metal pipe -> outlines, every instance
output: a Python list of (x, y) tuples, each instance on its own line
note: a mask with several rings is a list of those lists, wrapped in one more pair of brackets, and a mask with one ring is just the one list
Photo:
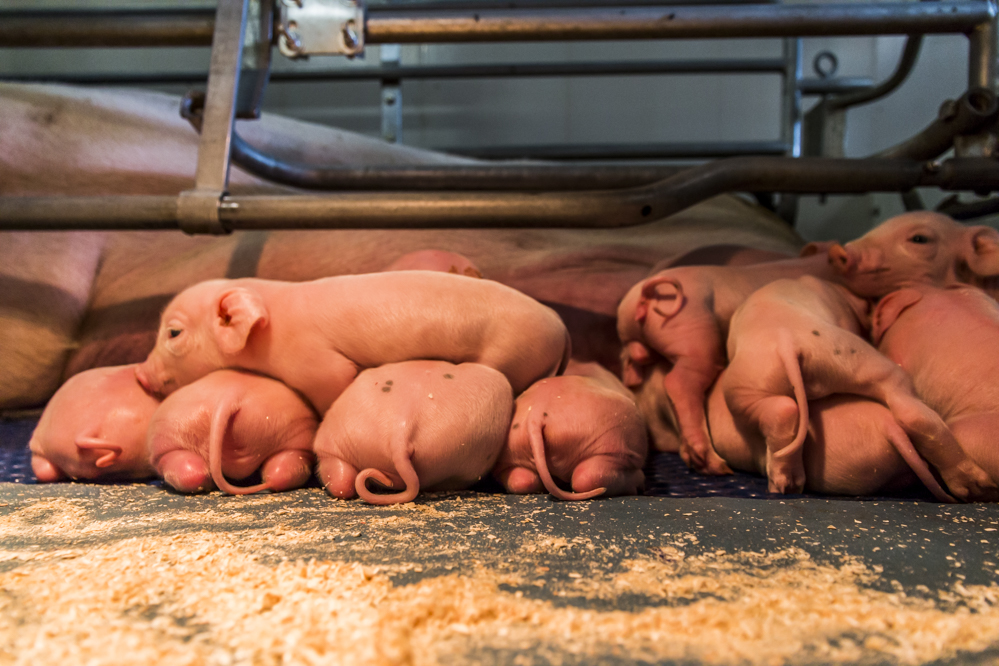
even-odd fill
[(877, 154), (879, 158), (927, 160), (935, 158), (952, 147), (957, 137), (972, 134), (993, 123), (999, 115), (999, 102), (995, 93), (988, 89), (979, 87), (967, 91), (957, 101), (949, 100), (942, 105), (937, 118), (918, 134), (902, 143)]
[(456, 155), (484, 159), (595, 160), (632, 159), (698, 159), (753, 155), (783, 155), (789, 153), (790, 145), (780, 141), (719, 141), (715, 142), (701, 142), (650, 144), (588, 144), (570, 145), (457, 147), (440, 149)]
[(248, 172), (273, 182), (300, 188), (316, 190), (468, 190), (491, 191), (516, 190), (533, 191), (614, 189), (651, 183), (673, 175), (688, 167), (664, 166), (577, 166), (534, 164), (467, 166), (368, 167), (320, 166), (287, 162), (258, 150), (234, 132), (232, 148), (232, 161)]
[(909, 76), (918, 58), (923, 39), (923, 35), (910, 35), (907, 39), (897, 67), (890, 77), (876, 86), (869, 89), (838, 96), (827, 100), (827, 108), (831, 111), (868, 103), (885, 96), (899, 87)]
[(401, 9), (370, 9), (366, 21), (365, 43), (413, 43), (546, 40), (719, 38), (944, 33), (968, 33), (994, 17), (995, 7), (988, 1), (971, 0), (967, 2), (825, 4), (586, 8), (570, 10), (486, 10), (409, 12)]
[[(763, 4), (735, 5), (574, 7), (555, 9), (503, 9), (429, 10), (378, 6), (369, 8), (365, 29), (366, 44), (454, 42), (575, 40), (647, 38), (655, 39), (858, 35), (887, 34), (971, 33), (994, 17), (995, 7), (987, 0), (967, 0), (960, 2), (791, 5)], [(0, 12), (0, 47), (100, 47), (209, 46), (214, 28), (214, 10), (201, 9), (143, 11), (96, 11)]]
[(983, 87), (997, 91), (997, 72), (996, 61), (998, 44), (997, 28), (995, 16), (993, 20), (980, 24), (968, 34), (969, 42), (969, 87)]
[[(270, 83), (325, 81), (362, 81), (395, 78), (406, 80), (478, 78), (513, 78), (575, 76), (614, 76), (672, 74), (782, 73), (785, 65), (783, 59), (707, 60), (675, 61), (592, 62), (435, 66), (404, 66), (392, 71), (382, 67), (355, 67), (327, 70), (299, 70), (271, 71)], [(206, 81), (207, 72), (165, 72), (142, 74), (124, 74), (109, 72), (101, 74), (86, 73), (15, 75), (0, 74), (0, 80), (18, 82), (55, 82), (90, 85), (192, 84)], [(835, 79), (806, 78), (798, 82), (802, 95), (827, 95), (871, 88), (874, 83), (867, 77), (840, 77)]]
[(187, 9), (183, 10), (158, 10), (58, 11), (0, 12), (0, 47), (137, 47), (160, 46), (211, 46), (215, 17), (215, 9)]
[[(673, 214), (709, 197), (729, 191), (765, 191), (811, 193), (855, 193), (873, 191), (906, 191), (915, 187), (930, 186), (948, 190), (971, 190), (987, 192), (999, 189), (999, 164), (989, 158), (955, 158), (938, 165), (906, 160), (758, 157), (721, 160), (695, 167), (654, 184), (628, 190), (542, 193), (428, 192), (346, 193), (323, 195), (253, 195), (225, 197), (218, 213), (225, 229), (401, 228), (558, 227), (615, 228), (636, 225)], [(0, 197), (0, 230), (108, 229), (177, 229), (176, 197)]]

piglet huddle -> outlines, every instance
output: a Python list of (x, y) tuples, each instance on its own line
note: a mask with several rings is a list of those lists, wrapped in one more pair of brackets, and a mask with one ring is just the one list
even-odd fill
[(999, 303), (995, 301), (999, 262), (999, 233), (987, 227), (965, 227), (940, 214), (919, 212), (895, 217), (851, 244), (807, 247), (800, 258), (738, 267), (694, 266), (667, 268), (635, 286), (621, 303), (618, 322), (625, 383), (636, 388), (640, 405), (659, 450), (678, 450), (692, 468), (721, 475), (733, 468), (766, 474), (771, 491), (783, 493), (811, 490), (844, 494), (869, 494), (900, 489), (920, 482), (941, 501), (999, 500), (999, 363)]
[(164, 310), (155, 348), (143, 364), (91, 370), (71, 378), (50, 401), (31, 439), (32, 467), (39, 481), (106, 478), (135, 479), (158, 475), (179, 492), (202, 492), (215, 488), (233, 494), (288, 490), (307, 484), (314, 471), (330, 495), (382, 504), (411, 501), (422, 490), (466, 489), (491, 472), (509, 492), (549, 492), (563, 500), (641, 492), (647, 444), (645, 428), (630, 392), (611, 374), (595, 365), (571, 363), (568, 330), (552, 310), (516, 290), (479, 277), (478, 270), (462, 257), (430, 250), (402, 258), (382, 273), (333, 277), (299, 284), (253, 279), (208, 281), (181, 292)]

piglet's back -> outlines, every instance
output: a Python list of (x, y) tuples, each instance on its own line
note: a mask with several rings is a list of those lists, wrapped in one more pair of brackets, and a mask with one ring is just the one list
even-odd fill
[(288, 293), (275, 301), (272, 325), (277, 333), (285, 312), (289, 323), (306, 319), (321, 330), (325, 340), (362, 369), (415, 359), (437, 359), (456, 363), (477, 362), (503, 372), (517, 394), (541, 377), (551, 376), (564, 367), (570, 355), (568, 331), (555, 311), (517, 290), (493, 281), (431, 271), (416, 270), (333, 277), (300, 284), (288, 284), (280, 289)]

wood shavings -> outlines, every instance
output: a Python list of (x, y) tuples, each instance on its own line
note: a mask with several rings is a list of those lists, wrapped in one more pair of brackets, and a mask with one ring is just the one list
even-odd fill
[(261, 563), (254, 550), (260, 544), (235, 534), (204, 532), (128, 539), (103, 547), (38, 558), (5, 551), (0, 558), (21, 561), (20, 567), (0, 575), (0, 664), (90, 663), (271, 664), (433, 664), (446, 662), (477, 651), (553, 648), (572, 654), (598, 656), (621, 652), (646, 659), (700, 659), (710, 663), (770, 664), (801, 656), (824, 662), (849, 662), (872, 650), (889, 659), (912, 664), (954, 655), (957, 650), (982, 650), (999, 639), (999, 591), (994, 587), (955, 587), (945, 601), (964, 609), (948, 613), (933, 601), (874, 591), (863, 585), (874, 573), (855, 560), (836, 566), (815, 564), (804, 552), (791, 549), (768, 553), (726, 553), (690, 558), (675, 548), (657, 557), (627, 561), (626, 571), (590, 579), (570, 576), (572, 583), (593, 596), (638, 593), (686, 603), (646, 608), (639, 612), (601, 611), (562, 606), (499, 588), (517, 581), (479, 569), (469, 574), (436, 576), (408, 585), (394, 585), (386, 571), (342, 561), (285, 561), (271, 567)]

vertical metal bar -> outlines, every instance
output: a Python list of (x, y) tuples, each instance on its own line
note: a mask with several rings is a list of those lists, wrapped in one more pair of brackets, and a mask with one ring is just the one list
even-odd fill
[(801, 39), (787, 38), (783, 40), (783, 54), (785, 65), (782, 79), (781, 134), (781, 140), (789, 146), (789, 157), (800, 157), (802, 148), (801, 109), (801, 100), (800, 81), (802, 77), (802, 44)]
[(230, 161), (230, 148), (236, 105), (248, 0), (218, 0), (210, 66), (199, 146), (194, 190), (182, 191), (177, 200), (177, 217), (181, 229), (190, 234), (204, 233), (215, 234), (228, 233), (220, 218), (219, 211), (227, 189)]
[[(997, 18), (994, 13), (991, 20), (980, 24), (967, 35), (969, 40), (969, 88), (980, 86), (995, 92), (999, 92), (997, 85), (997, 52), (999, 35), (997, 29)], [(960, 136), (955, 138), (955, 153), (962, 157), (985, 156), (991, 157), (997, 154), (997, 137), (999, 137), (999, 127), (994, 126), (978, 134), (971, 136)]]
[(991, 21), (978, 25), (975, 30), (968, 34), (969, 42), (969, 88), (981, 86), (997, 92), (996, 83), (997, 34), (996, 16)]
[(246, 0), (218, 0), (217, 12), (202, 128), (199, 145), (195, 189), (225, 192), (228, 180), (230, 144), (234, 117), (246, 16)]
[[(381, 79), (382, 138), (386, 141), (392, 143), (400, 143), (402, 139), (402, 107), (401, 82), (398, 77)], [(401, 58), (401, 48), (399, 44), (385, 44), (380, 46), (380, 59), (383, 69), (390, 71), (399, 67)]]

